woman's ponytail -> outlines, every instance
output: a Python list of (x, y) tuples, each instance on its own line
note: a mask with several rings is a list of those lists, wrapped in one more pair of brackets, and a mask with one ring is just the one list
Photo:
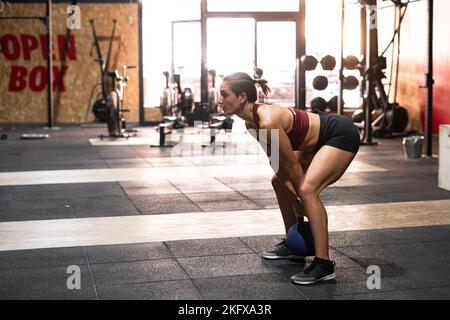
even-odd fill
[(259, 84), (260, 87), (265, 96), (269, 96), (271, 94), (271, 90), (269, 86), (267, 85), (268, 81), (264, 79), (255, 79), (254, 82), (255, 83)]

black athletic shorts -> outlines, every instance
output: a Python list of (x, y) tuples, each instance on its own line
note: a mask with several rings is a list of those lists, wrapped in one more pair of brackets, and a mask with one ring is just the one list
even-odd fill
[(322, 146), (327, 145), (346, 151), (356, 154), (358, 152), (360, 144), (360, 135), (358, 129), (350, 119), (344, 116), (317, 111), (320, 117), (320, 132), (318, 142), (315, 149), (316, 153)]

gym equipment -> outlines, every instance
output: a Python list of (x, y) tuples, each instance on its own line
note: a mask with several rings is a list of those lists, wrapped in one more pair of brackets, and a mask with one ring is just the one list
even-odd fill
[(101, 51), (98, 36), (97, 36), (95, 27), (94, 20), (90, 20), (89, 23), (92, 29), (94, 40), (93, 46), (95, 46), (97, 53), (97, 59), (93, 60), (98, 62), (100, 67), (101, 79), (101, 99), (99, 99), (93, 104), (92, 111), (97, 121), (102, 122), (107, 122), (110, 116), (111, 112), (108, 108), (106, 104), (109, 91), (107, 88), (107, 84), (108, 76), (112, 74), (109, 71), (109, 64), (111, 52), (112, 44), (116, 28), (116, 20), (113, 20), (113, 27), (111, 36), (109, 40), (108, 51), (107, 50), (106, 60), (104, 61)]
[(323, 76), (318, 76), (313, 79), (313, 85), (314, 89), (321, 91), (326, 89), (328, 85), (328, 81), (327, 77)]
[(263, 72), (264, 71), (260, 68), (255, 67), (254, 74), (254, 79), (258, 79), (257, 80), (262, 78)]
[(310, 71), (315, 70), (318, 64), (318, 60), (313, 56), (309, 55), (303, 55), (300, 60), (303, 67), (305, 71)]
[(360, 123), (364, 121), (364, 111), (361, 107), (360, 109), (356, 109), (353, 113), (351, 117), (352, 121), (355, 123)]
[(218, 101), (218, 96), (219, 98), (217, 87), (216, 89), (216, 84), (215, 80), (216, 76), (216, 71), (213, 69), (208, 71), (211, 76), (212, 80), (212, 84), (208, 91), (208, 111), (213, 114), (217, 113)]
[[(261, 103), (265, 103), (266, 101), (266, 97), (260, 85), (256, 83), (258, 102)], [(263, 74), (263, 70), (260, 68), (255, 67), (254, 74), (254, 79), (257, 80), (262, 79)]]
[[(125, 112), (130, 112), (130, 109), (124, 108), (125, 94), (125, 88), (129, 79), (126, 75), (126, 70), (136, 68), (136, 66), (125, 65), (122, 69), (122, 74), (121, 76), (117, 70), (107, 72), (113, 80), (112, 89), (108, 94), (106, 100), (107, 119), (106, 119), (109, 136), (113, 138), (128, 138), (136, 135), (137, 130), (132, 129), (128, 129), (124, 115)], [(100, 139), (104, 139), (104, 135), (100, 135)], [(117, 83), (119, 84), (117, 89)]]
[(348, 55), (343, 61), (343, 65), (346, 69), (350, 70), (354, 70), (358, 68), (360, 63), (359, 59), (356, 56), (352, 55)]
[(336, 60), (333, 56), (329, 55), (325, 55), (320, 61), (320, 63), (322, 67), (323, 70), (332, 71), (336, 66)]
[(174, 106), (173, 99), (173, 94), (172, 90), (169, 86), (169, 72), (165, 71), (163, 74), (165, 78), (165, 87), (162, 92), (160, 104), (161, 110), (163, 116), (169, 116), (173, 114), (173, 104)]
[[(332, 112), (336, 112), (338, 107), (338, 103), (339, 99), (338, 96), (334, 96), (328, 101), (327, 105), (331, 111)], [(344, 101), (342, 97), (341, 100), (341, 105), (344, 106)]]
[(321, 111), (325, 111), (327, 106), (327, 104), (326, 100), (320, 97), (316, 97), (312, 99), (311, 102), (310, 101), (312, 111), (320, 110)]
[(194, 101), (194, 96), (192, 91), (191, 88), (187, 87), (182, 91), (181, 100), (181, 113), (184, 117), (185, 116), (193, 111)]
[(45, 139), (49, 138), (49, 135), (47, 134), (22, 134), (21, 137), (21, 139), (26, 140), (36, 140)]
[[(373, 65), (370, 74), (370, 81), (368, 81), (370, 88), (370, 95), (365, 108), (370, 108), (366, 111), (370, 114), (369, 120), (370, 124), (370, 134), (378, 138), (389, 138), (398, 135), (407, 135), (403, 132), (408, 124), (409, 117), (406, 109), (400, 106), (397, 102), (390, 103), (381, 80), (385, 78), (384, 70), (386, 69), (386, 57), (379, 57)], [(365, 114), (364, 120), (361, 124), (360, 129), (364, 129), (364, 134), (366, 135), (369, 128), (365, 128), (366, 124), (367, 115)], [(376, 114), (379, 116), (372, 122), (371, 117), (372, 114)]]
[(166, 144), (166, 137), (167, 135), (172, 133), (172, 129), (177, 129), (184, 126), (184, 121), (181, 125), (180, 123), (180, 119), (174, 116), (166, 116), (163, 118), (163, 122), (159, 123), (157, 129), (156, 129), (159, 133), (159, 144), (157, 145), (150, 145), (150, 147), (174, 147), (174, 145), (172, 144)]
[(309, 223), (300, 219), (299, 221), (290, 228), (287, 234), (287, 244), (290, 250), (295, 254), (301, 256), (314, 256), (315, 251), (314, 246), (314, 242), (312, 234)]
[(356, 89), (359, 85), (359, 80), (354, 76), (348, 76), (343, 78), (343, 89), (348, 90), (352, 90)]

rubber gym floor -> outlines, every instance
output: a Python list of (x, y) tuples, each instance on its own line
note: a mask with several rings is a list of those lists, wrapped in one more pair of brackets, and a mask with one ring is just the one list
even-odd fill
[[(438, 158), (405, 159), (401, 138), (377, 140), (377, 146), (362, 146), (354, 162), (340, 181), (326, 189), (321, 197), (328, 211), (331, 258), (336, 261), (337, 280), (312, 286), (299, 286), (289, 282), (289, 277), (302, 270), (306, 259), (269, 261), (260, 259), (259, 253), (274, 246), (282, 237), (283, 225), (271, 183), (271, 169), (266, 158), (252, 148), (248, 136), (240, 140), (233, 135), (224, 135), (228, 146), (236, 146), (247, 140), (248, 148), (235, 150), (234, 154), (226, 157), (216, 148), (200, 148), (200, 152), (181, 157), (171, 157), (177, 148), (150, 148), (150, 143), (157, 143), (157, 135), (152, 128), (140, 128), (139, 137), (114, 141), (97, 139), (105, 127), (64, 127), (59, 130), (46, 131), (37, 127), (16, 127), (0, 145), (0, 299), (175, 299), (224, 300), (265, 299), (281, 300), (332, 299), (450, 299), (450, 192), (438, 187)], [(81, 289), (68, 289), (74, 266), (79, 268)], [(29, 132), (50, 134), (50, 138), (41, 140), (21, 140), (21, 135)], [(370, 266), (379, 266), (379, 287), (368, 286), (371, 282)], [(438, 141), (434, 140), (434, 154), (438, 151)]]

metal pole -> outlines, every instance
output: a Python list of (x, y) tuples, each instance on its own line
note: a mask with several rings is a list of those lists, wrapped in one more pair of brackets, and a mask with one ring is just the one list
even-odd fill
[(342, 116), (343, 112), (343, 83), (344, 77), (343, 79), (344, 59), (343, 55), (344, 47), (344, 35), (345, 13), (345, 0), (341, 0), (341, 33), (340, 54), (340, 60), (339, 81), (339, 91), (338, 95), (337, 114)]
[(299, 12), (298, 16), (296, 20), (296, 108), (302, 109), (306, 109), (306, 78), (305, 71), (301, 67), (300, 60), (302, 56), (306, 53), (306, 37), (305, 33), (306, 5), (306, 0), (299, 0)]
[(144, 90), (143, 67), (143, 24), (142, 13), (143, 15), (142, 8), (142, 0), (138, 0), (138, 23), (139, 27), (138, 31), (139, 47), (139, 125), (143, 126), (145, 122), (144, 99)]
[(208, 102), (208, 81), (207, 58), (207, 0), (201, 0), (201, 22), (200, 20), (201, 28), (201, 80), (200, 78), (201, 84), (201, 102), (204, 103)]
[(52, 36), (52, 0), (48, 0), (47, 4), (46, 13), (47, 45), (47, 71), (48, 83), (47, 87), (48, 101), (48, 127), (50, 130), (53, 126), (53, 68), (53, 64), (52, 57), (53, 59)]
[[(378, 30), (376, 24), (376, 20), (377, 10), (376, 6), (377, 2), (376, 0), (360, 0), (360, 2), (365, 8), (365, 20), (361, 22), (365, 24), (367, 36), (366, 37), (365, 73), (368, 73), (364, 76), (368, 79), (362, 79), (366, 81), (365, 86), (366, 90), (364, 100), (364, 138), (361, 144), (366, 145), (376, 145), (377, 143), (373, 141), (372, 118), (372, 112), (375, 108), (374, 103), (374, 96), (375, 92), (374, 83), (374, 72), (373, 67), (375, 64), (378, 57)], [(375, 18), (375, 22), (371, 20)]]
[(426, 118), (425, 124), (426, 128), (425, 130), (426, 154), (427, 157), (432, 157), (432, 143), (433, 133), (432, 129), (433, 125), (432, 113), (433, 109), (433, 87), (434, 83), (433, 74), (433, 14), (433, 10), (434, 0), (428, 0), (428, 44), (428, 72), (426, 75), (427, 99), (427, 107), (425, 116)]

